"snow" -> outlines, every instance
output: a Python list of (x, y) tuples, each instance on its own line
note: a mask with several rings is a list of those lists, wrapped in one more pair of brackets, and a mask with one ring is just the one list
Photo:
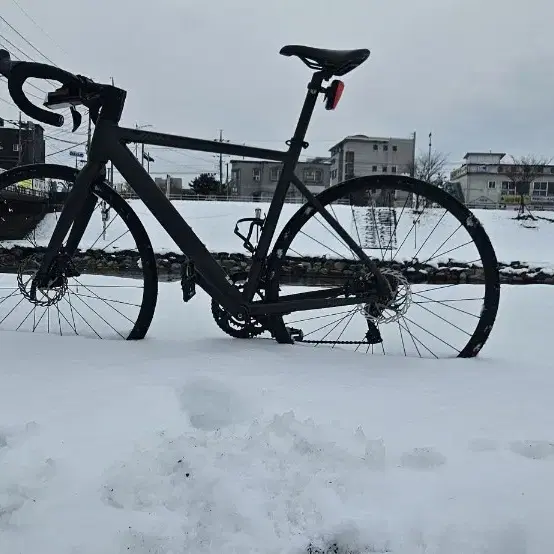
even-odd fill
[[(554, 271), (554, 223), (543, 219), (534, 222), (534, 228), (527, 228), (513, 219), (517, 213), (512, 210), (473, 210), (474, 214), (482, 223), (490, 237), (499, 261), (506, 263), (517, 261), (545, 268), (547, 273)], [(183, 201), (173, 201), (174, 206), (212, 252), (245, 252), (240, 239), (233, 234), (236, 221), (241, 218), (255, 216), (255, 209), (260, 208), (265, 215), (270, 206), (266, 203)], [(326, 248), (307, 236), (301, 236), (295, 239), (293, 248), (303, 256), (332, 254), (331, 247), (342, 256), (351, 256), (350, 252), (337, 236), (334, 243), (329, 241), (329, 230), (314, 219), (308, 233), (317, 240), (324, 236)], [(97, 242), (102, 230), (100, 215), (89, 225), (81, 247), (93, 246), (99, 249), (117, 238), (110, 248), (135, 248), (130, 235), (120, 236), (127, 229), (119, 218), (111, 222), (105, 243)], [(433, 238), (424, 246), (427, 252), (432, 253), (459, 224), (453, 219), (443, 219), (435, 232), (435, 226), (444, 210), (435, 213), (430, 209), (418, 220), (419, 236), (424, 237), (431, 234)], [(129, 200), (130, 204), (142, 221), (157, 252), (179, 252), (178, 247), (140, 200)], [(465, 243), (467, 235), (460, 234), (453, 237), (443, 257), (434, 259), (434, 263), (452, 257), (458, 261), (474, 261), (476, 257), (474, 245), (458, 248)], [(346, 230), (355, 236), (357, 231), (363, 234), (361, 227), (355, 228), (355, 221), (360, 221), (366, 211), (356, 207), (357, 216), (353, 217), (349, 206), (334, 206), (336, 217)], [(37, 228), (37, 244), (43, 244), (51, 236), (57, 215), (49, 214)], [(414, 218), (404, 214), (399, 220), (397, 233), (401, 242), (413, 225)], [(301, 206), (297, 204), (285, 204), (278, 228), (278, 232)], [(404, 245), (401, 253), (395, 252), (395, 260), (409, 259), (418, 249), (409, 242)], [(554, 212), (539, 212), (540, 217), (554, 219)], [(418, 256), (423, 260), (424, 251)], [(398, 217), (403, 210), (397, 209)]]
[(477, 360), (433, 360), (371, 356), (334, 349), (279, 345), (267, 340), (240, 341), (228, 338), (212, 323), (207, 298), (200, 292), (188, 305), (181, 304), (179, 284), (162, 282), (156, 318), (148, 338), (142, 342), (107, 341), (14, 332), (0, 334), (3, 362), (0, 368), (0, 552), (55, 554), (136, 553), (304, 553), (310, 542), (325, 552), (326, 545), (338, 543), (340, 553), (392, 552), (396, 554), (542, 554), (554, 549), (554, 449), (552, 396), (554, 377), (551, 345), (544, 338), (554, 306), (554, 292), (550, 286), (504, 286), (499, 316), (491, 338)]

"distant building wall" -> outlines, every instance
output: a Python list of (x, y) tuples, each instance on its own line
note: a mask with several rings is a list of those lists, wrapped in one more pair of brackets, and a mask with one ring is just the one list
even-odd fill
[(32, 122), (22, 123), (22, 129), (10, 127), (0, 127), (0, 168), (5, 169), (9, 169), (19, 164), (45, 163), (45, 150), (44, 131), (42, 127)]
[[(231, 191), (233, 195), (260, 201), (266, 201), (271, 200), (278, 182), (282, 168), (282, 163), (266, 161), (231, 160)], [(295, 172), (297, 176), (307, 187), (312, 193), (317, 194), (329, 186), (330, 182), (330, 164), (326, 161), (315, 160), (298, 163)], [(291, 185), (287, 195), (288, 199), (300, 199), (300, 192)]]

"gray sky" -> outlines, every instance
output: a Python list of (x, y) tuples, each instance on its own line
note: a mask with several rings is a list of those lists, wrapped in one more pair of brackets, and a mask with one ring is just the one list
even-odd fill
[[(280, 149), (292, 133), (311, 71), (297, 59), (278, 56), (279, 48), (290, 43), (332, 48), (370, 48), (371, 58), (345, 78), (346, 87), (338, 110), (327, 113), (320, 103), (307, 138), (311, 145), (306, 155), (325, 155), (329, 147), (346, 135), (408, 136), (415, 130), (418, 134), (418, 148), (427, 149), (427, 135), (432, 130), (434, 147), (446, 153), (454, 165), (466, 151), (489, 150), (519, 154), (534, 153), (554, 158), (554, 42), (551, 38), (554, 4), (548, 0), (390, 0), (377, 2), (373, 0), (141, 0), (16, 0), (45, 32), (24, 15), (13, 0), (2, 0), (2, 16), (38, 49), (62, 67), (106, 82), (113, 76), (117, 85), (129, 90), (123, 124), (152, 124), (157, 130), (215, 139), (221, 127), (226, 139)], [(155, 171), (193, 171), (215, 167), (209, 154), (152, 151)], [(0, 20), (0, 44), (6, 46), (6, 38), (37, 60), (41, 56)], [(64, 140), (84, 140), (82, 135), (69, 135), (50, 127), (47, 133)], [(14, 117), (18, 112), (0, 101), (0, 116)], [(52, 141), (48, 153), (70, 145)], [(1, 83), (0, 98), (8, 99), (5, 83)], [(57, 154), (55, 161), (72, 161), (64, 154)]]

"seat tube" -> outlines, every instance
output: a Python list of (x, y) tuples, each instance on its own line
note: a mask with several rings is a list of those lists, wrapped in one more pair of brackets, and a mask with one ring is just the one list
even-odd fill
[[(282, 173), (267, 214), (266, 221), (276, 221), (282, 208), (288, 188), (293, 178), (295, 168), (304, 144), (305, 137), (323, 81), (326, 77), (325, 72), (319, 71), (314, 73), (308, 85), (308, 89), (294, 134), (289, 143), (289, 152), (284, 164)], [(260, 273), (274, 233), (264, 229), (255, 252), (246, 285), (242, 297), (248, 302), (252, 301), (259, 283)]]

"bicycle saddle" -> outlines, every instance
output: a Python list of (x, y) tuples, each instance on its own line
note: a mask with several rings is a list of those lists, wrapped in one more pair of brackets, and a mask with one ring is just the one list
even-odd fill
[(363, 63), (369, 56), (371, 52), (367, 49), (345, 50), (333, 50), (316, 48), (299, 45), (287, 45), (280, 50), (280, 54), (288, 57), (293, 56), (298, 56), (310, 69), (322, 70), (334, 76), (341, 76), (351, 71)]

